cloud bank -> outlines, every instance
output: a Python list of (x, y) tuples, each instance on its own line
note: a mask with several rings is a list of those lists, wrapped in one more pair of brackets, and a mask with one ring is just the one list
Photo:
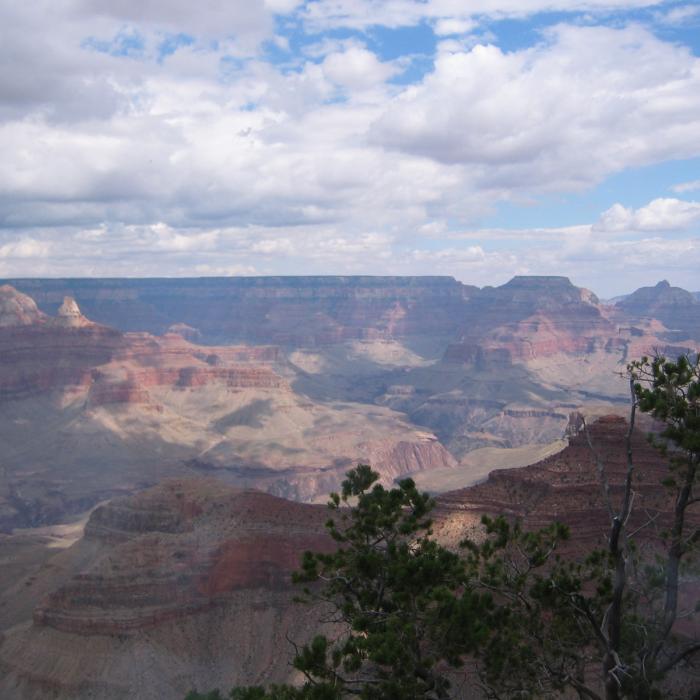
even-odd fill
[[(698, 183), (691, 178), (666, 184), (677, 197), (660, 190), (643, 206), (617, 200), (588, 213), (573, 229), (554, 225), (544, 207), (541, 226), (521, 227), (516, 216), (550, 197), (584, 196), (619, 174), (680, 159), (700, 158), (700, 59), (692, 46), (664, 33), (684, 6), (629, 0), (571, 3), (553, 0), (483, 0), (468, 5), (450, 0), (345, 0), (172, 3), (61, 0), (19, 4), (1, 0), (0, 17), (0, 275), (142, 275), (328, 273), (454, 274), (467, 281), (485, 283), (523, 272), (568, 274), (590, 285), (588, 266), (608, 255), (677, 267), (679, 284), (688, 277), (697, 249), (699, 203), (683, 199)], [(500, 236), (489, 223), (504, 205), (515, 211), (505, 227), (512, 234)], [(498, 32), (503, 23), (515, 22), (528, 41), (512, 41)], [(409, 29), (425, 35), (421, 41), (402, 38)]]

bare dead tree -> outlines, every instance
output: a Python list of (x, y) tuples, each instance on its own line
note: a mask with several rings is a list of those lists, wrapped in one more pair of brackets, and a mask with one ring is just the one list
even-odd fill
[[(621, 496), (614, 503), (605, 463), (597, 451), (585, 421), (583, 428), (599, 477), (604, 505), (610, 521), (606, 547), (612, 578), (609, 602), (601, 617), (587, 615), (596, 640), (602, 647), (602, 679), (606, 700), (629, 698), (644, 700), (651, 698), (653, 688), (678, 666), (689, 664), (700, 651), (700, 639), (681, 639), (675, 634), (679, 613), (679, 597), (682, 563), (696, 550), (700, 536), (698, 527), (688, 534), (688, 510), (700, 500), (695, 494), (700, 456), (700, 366), (698, 360), (683, 356), (674, 362), (659, 356), (631, 363), (628, 368), (631, 403), (626, 440), (626, 472)], [(663, 602), (661, 613), (655, 616), (649, 595), (639, 595), (644, 585), (643, 565), (639, 565), (635, 537), (647, 527), (656, 524), (660, 513), (649, 513), (646, 522), (629, 532), (627, 526), (633, 510), (635, 498), (634, 484), (635, 466), (632, 442), (638, 409), (663, 422), (664, 428), (656, 438), (657, 445), (670, 462), (670, 473), (665, 485), (674, 504), (670, 532), (661, 555), (663, 562), (656, 568), (662, 572), (660, 586)], [(630, 626), (635, 627), (637, 645), (630, 643)], [(640, 611), (639, 604), (648, 605), (648, 610)]]

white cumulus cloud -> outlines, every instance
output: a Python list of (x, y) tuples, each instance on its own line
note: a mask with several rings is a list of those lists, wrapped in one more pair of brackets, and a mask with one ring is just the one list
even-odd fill
[(636, 209), (627, 208), (617, 203), (602, 214), (594, 229), (598, 231), (618, 233), (622, 232), (637, 231), (641, 232), (685, 230), (700, 221), (700, 202), (687, 201), (671, 198), (658, 198), (643, 207)]
[(375, 54), (364, 48), (354, 46), (340, 52), (332, 53), (326, 56), (323, 62), (323, 72), (333, 82), (348, 88), (360, 89), (374, 86), (384, 82), (398, 71), (397, 67), (379, 61)]
[(485, 187), (569, 189), (591, 185), (614, 171), (666, 159), (700, 155), (700, 61), (685, 48), (667, 44), (638, 26), (620, 30), (598, 27), (560, 26), (550, 31), (548, 41), (528, 49), (508, 53), (493, 45), (478, 45), (470, 50), (445, 51), (436, 59), (435, 70), (420, 83), (397, 95), (372, 127), (373, 142), (397, 151), (416, 154), (448, 164), (467, 164)]

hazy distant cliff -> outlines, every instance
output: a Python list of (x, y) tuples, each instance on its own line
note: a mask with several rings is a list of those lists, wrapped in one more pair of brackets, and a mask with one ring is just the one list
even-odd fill
[(55, 313), (65, 296), (74, 297), (86, 315), (93, 320), (126, 331), (145, 331), (161, 334), (174, 324), (183, 323), (197, 330), (204, 342), (243, 340), (299, 345), (321, 345), (348, 340), (428, 333), (450, 335), (456, 331), (459, 313), (465, 302), (477, 289), (448, 277), (368, 277), (319, 276), (315, 277), (272, 277), (140, 279), (22, 279), (5, 281), (18, 290), (31, 296), (43, 312)]
[(640, 288), (630, 295), (618, 302), (616, 306), (634, 318), (655, 318), (662, 322), (668, 329), (664, 336), (670, 339), (685, 338), (693, 338), (700, 341), (700, 301), (697, 296), (679, 287), (673, 287), (665, 279), (654, 286)]

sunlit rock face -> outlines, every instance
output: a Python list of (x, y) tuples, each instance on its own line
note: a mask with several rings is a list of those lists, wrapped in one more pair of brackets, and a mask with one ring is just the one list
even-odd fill
[(38, 309), (34, 300), (30, 297), (24, 294), (19, 293), (15, 288), (9, 285), (2, 285), (0, 288), (0, 327), (11, 327), (31, 325), (43, 322), (46, 318)]
[(72, 297), (66, 296), (57, 311), (56, 319), (54, 320), (54, 324), (64, 327), (74, 328), (92, 325), (92, 322), (83, 316), (77, 302)]
[[(603, 416), (588, 427), (594, 454), (582, 429), (578, 414), (571, 414), (568, 444), (562, 451), (532, 465), (513, 469), (495, 469), (482, 483), (439, 496), (436, 534), (448, 543), (465, 527), (477, 527), (481, 514), (503, 514), (520, 519), (527, 528), (539, 528), (555, 520), (570, 526), (572, 534), (571, 542), (564, 548), (572, 551), (584, 546), (604, 545), (609, 522), (596, 461), (596, 454), (603, 462), (613, 504), (620, 504), (628, 467), (626, 447), (626, 438), (629, 426), (624, 417), (615, 415)], [(630, 520), (630, 529), (634, 530), (653, 517), (658, 526), (650, 529), (647, 535), (653, 539), (671, 522), (674, 503), (660, 483), (668, 474), (668, 461), (648, 442), (646, 430), (653, 427), (648, 420), (643, 427), (635, 430), (632, 437), (635, 503)], [(695, 514), (693, 522), (700, 522)]]

